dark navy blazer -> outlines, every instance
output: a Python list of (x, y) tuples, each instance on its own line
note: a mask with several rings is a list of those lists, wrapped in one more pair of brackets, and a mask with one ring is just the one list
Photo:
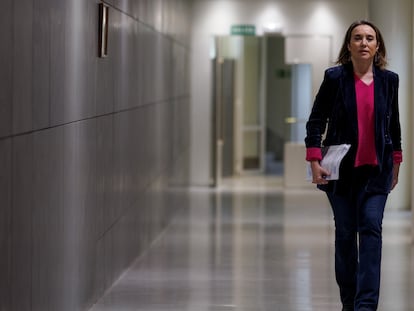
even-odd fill
[[(307, 148), (333, 145), (346, 143), (351, 144), (351, 148), (340, 167), (340, 181), (331, 181), (326, 185), (317, 187), (326, 191), (336, 191), (340, 193), (346, 193), (349, 189), (352, 182), (352, 175), (356, 152), (358, 145), (358, 124), (354, 75), (352, 64), (331, 67), (325, 71), (324, 79), (316, 96), (309, 119), (306, 125), (307, 135), (305, 142)], [(401, 151), (401, 134), (398, 105), (398, 96), (399, 78), (396, 73), (374, 67), (374, 103), (375, 125), (375, 142), (378, 165), (368, 183), (366, 190), (370, 192), (389, 193), (392, 182), (393, 158), (393, 151)], [(326, 125), (327, 129), (325, 134)]]

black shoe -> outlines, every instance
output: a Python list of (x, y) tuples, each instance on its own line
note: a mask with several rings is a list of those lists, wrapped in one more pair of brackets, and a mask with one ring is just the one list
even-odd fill
[(343, 306), (342, 311), (354, 311), (354, 307), (352, 306)]

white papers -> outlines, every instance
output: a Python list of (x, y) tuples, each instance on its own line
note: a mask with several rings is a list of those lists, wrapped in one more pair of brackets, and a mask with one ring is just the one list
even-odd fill
[[(326, 180), (339, 180), (339, 170), (340, 164), (342, 160), (352, 145), (348, 144), (342, 144), (340, 145), (333, 145), (328, 147), (326, 152), (323, 156), (323, 158), (320, 164), (325, 169), (331, 173), (329, 176), (326, 176)], [(310, 163), (308, 161), (307, 174), (307, 179), (312, 181), (312, 172), (310, 167)]]

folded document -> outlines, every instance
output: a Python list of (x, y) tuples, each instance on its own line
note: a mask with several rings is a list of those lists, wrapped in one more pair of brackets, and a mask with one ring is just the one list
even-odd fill
[[(342, 160), (349, 150), (351, 146), (350, 144), (341, 144), (339, 145), (334, 145), (323, 148), (323, 158), (320, 163), (320, 165), (331, 173), (329, 176), (326, 176), (326, 180), (339, 180), (339, 171), (340, 165)], [(309, 161), (307, 167), (307, 179), (312, 181), (312, 172)]]

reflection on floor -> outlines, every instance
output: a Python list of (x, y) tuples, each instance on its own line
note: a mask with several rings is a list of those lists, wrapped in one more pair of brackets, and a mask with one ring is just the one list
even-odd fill
[[(92, 309), (92, 311), (186, 311), (326, 311), (341, 310), (333, 270), (333, 229), (331, 212), (323, 194), (316, 189), (283, 190), (281, 181), (276, 178), (251, 177), (226, 181), (220, 189), (191, 189), (191, 208), (179, 215), (148, 252), (139, 259)], [(385, 215), (383, 241), (383, 266), (380, 311), (405, 311), (414, 310), (414, 254), (410, 239), (410, 216), (408, 212), (388, 210)]]

